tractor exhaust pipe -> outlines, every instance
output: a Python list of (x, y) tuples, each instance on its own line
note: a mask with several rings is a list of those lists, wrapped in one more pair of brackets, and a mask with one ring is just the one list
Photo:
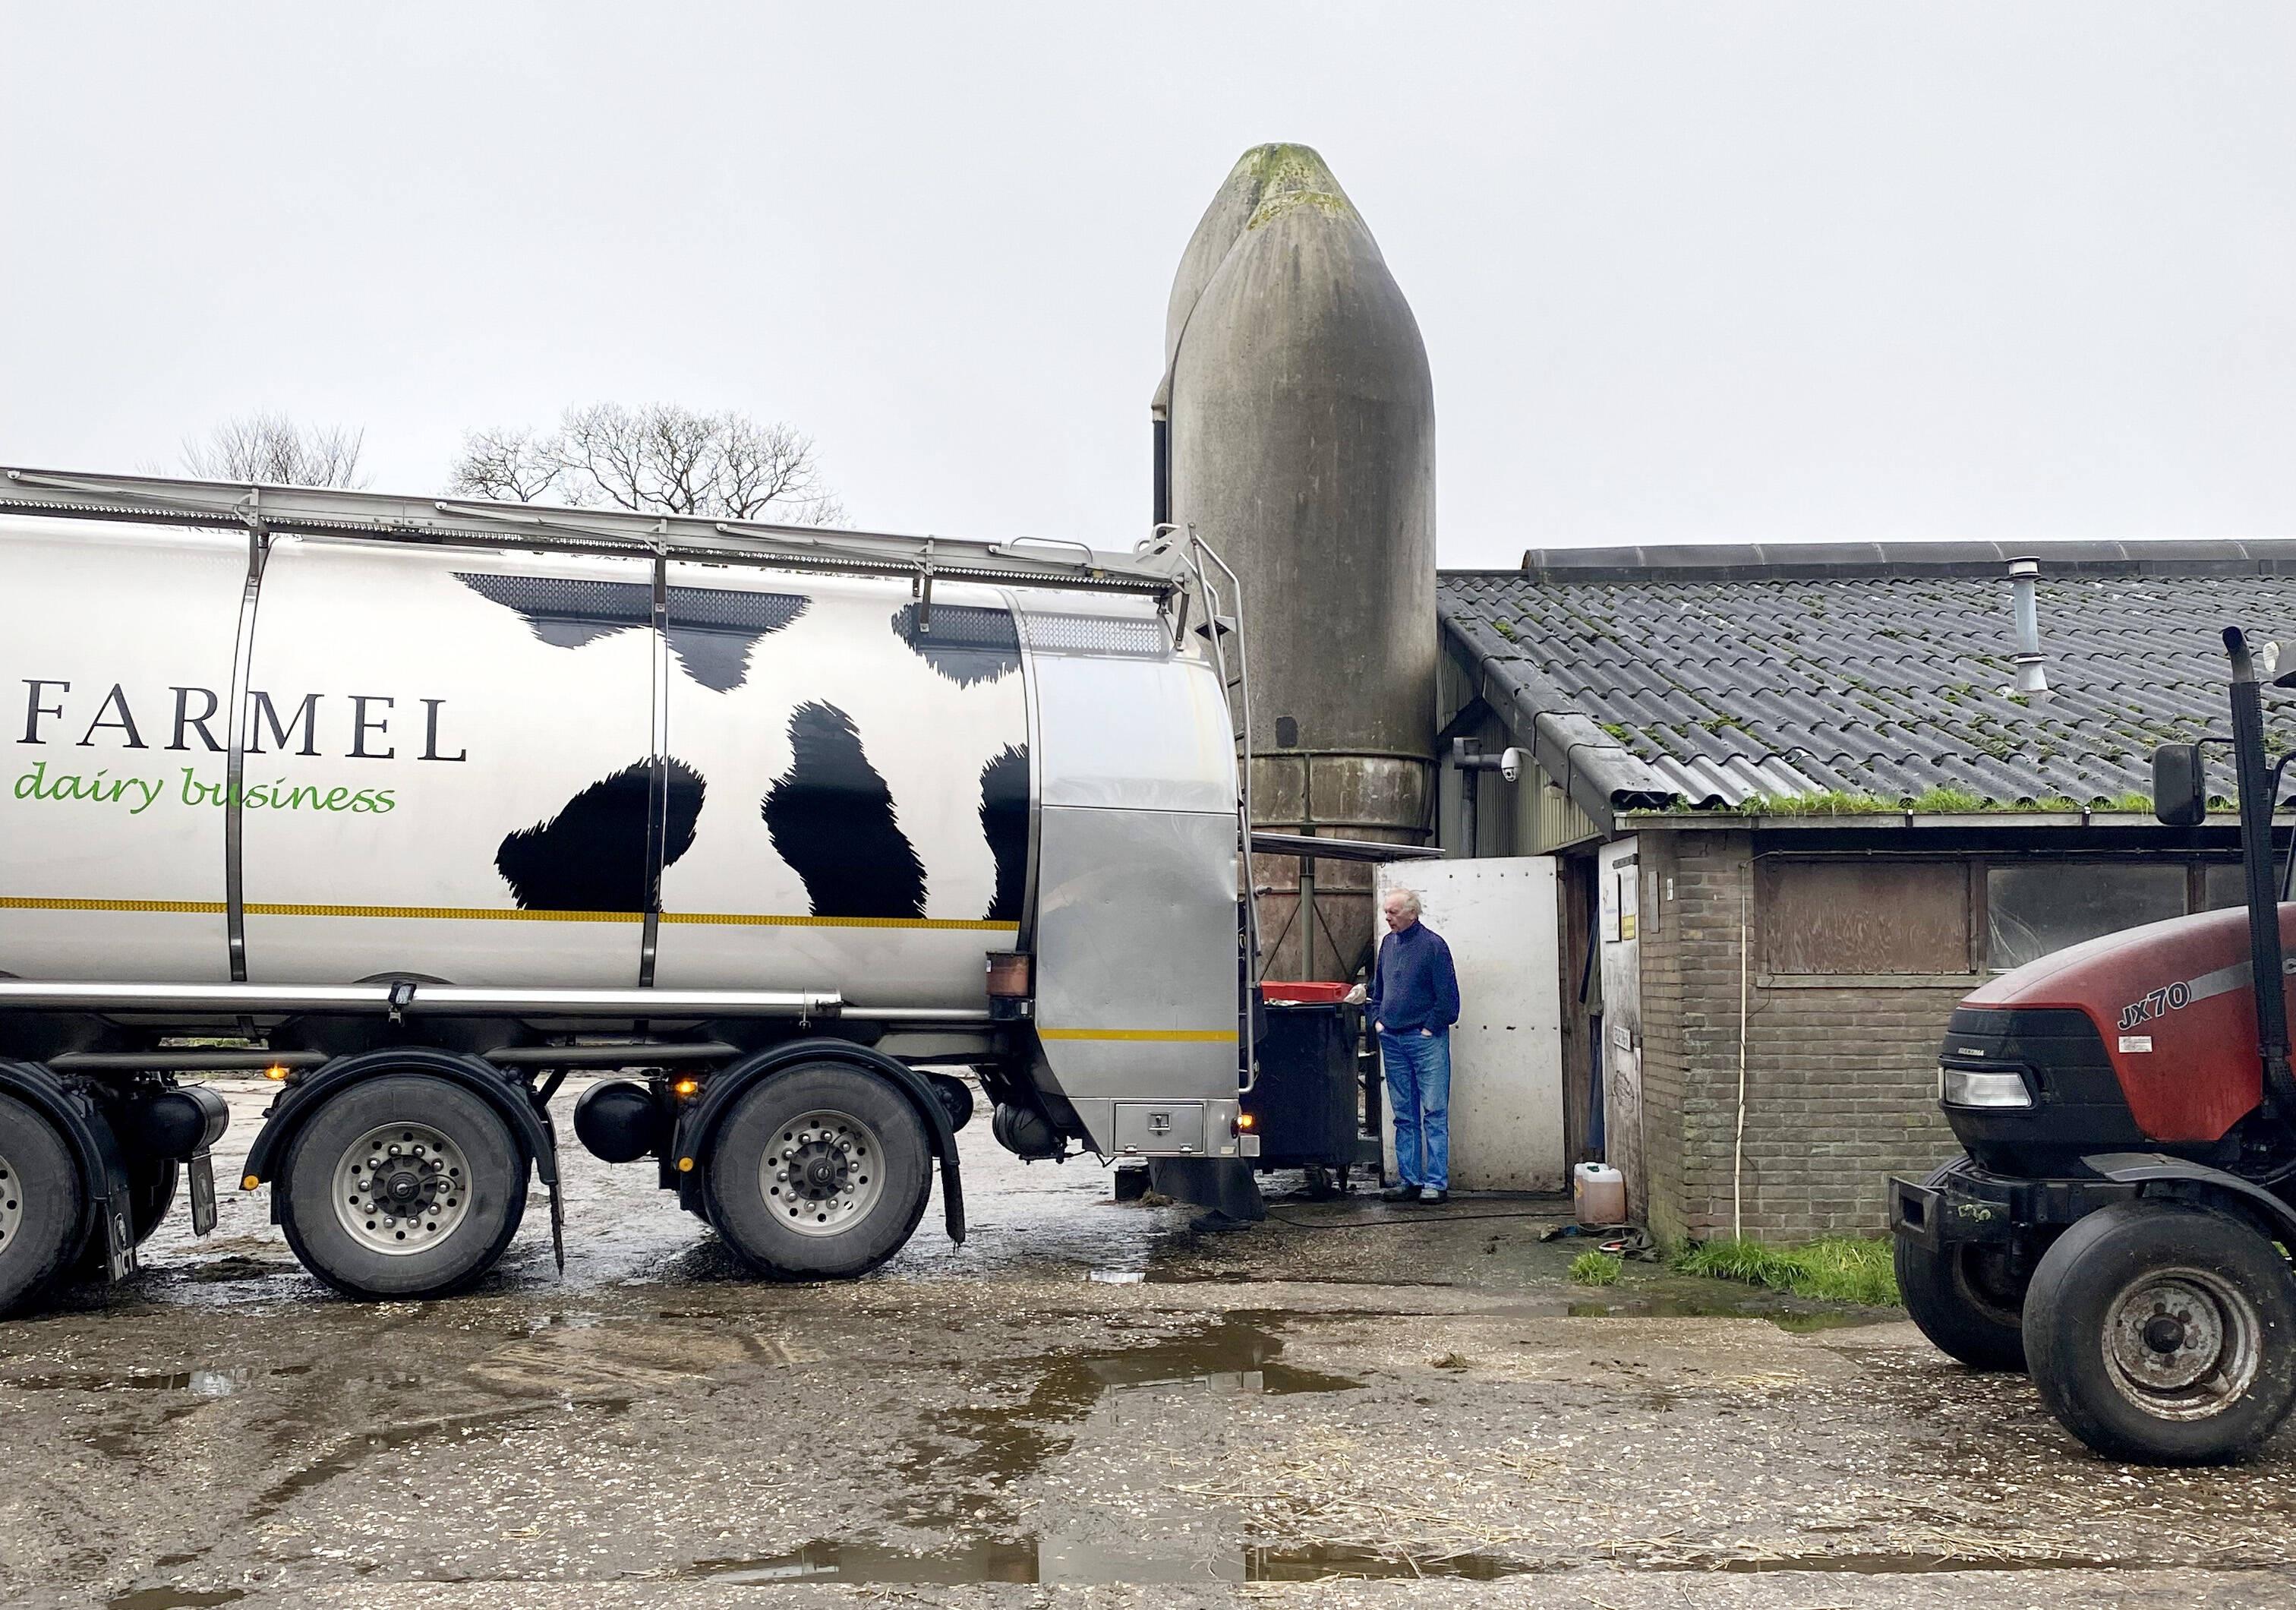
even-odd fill
[(2268, 1101), (2287, 1118), (2296, 1121), (2296, 1072), (2292, 1072), (2284, 976), (2284, 960), (2272, 834), (2276, 770), (2267, 763), (2259, 680), (2246, 636), (2234, 627), (2222, 634), (2232, 668), (2230, 695), (2237, 776), (2241, 842), (2251, 951), (2251, 976), (2264, 1084)]

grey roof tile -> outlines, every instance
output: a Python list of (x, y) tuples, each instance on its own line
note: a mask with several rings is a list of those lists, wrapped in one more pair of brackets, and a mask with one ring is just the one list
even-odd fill
[[(2227, 731), (2221, 629), (2234, 624), (2268, 635), (2296, 623), (2296, 541), (2135, 544), (1909, 544), (1534, 551), (1522, 572), (1448, 572), (1439, 579), (1439, 612), (1456, 657), (1475, 669), (1486, 697), (1532, 732), (1540, 763), (1597, 812), (1671, 803), (1734, 806), (1754, 798), (1840, 790), (1899, 801), (1943, 786), (2004, 805), (2061, 797), (2092, 804), (2146, 789), (2154, 745)], [(2012, 695), (2013, 645), (2007, 557), (2039, 555), (2038, 600), (2051, 697), (2029, 702)]]

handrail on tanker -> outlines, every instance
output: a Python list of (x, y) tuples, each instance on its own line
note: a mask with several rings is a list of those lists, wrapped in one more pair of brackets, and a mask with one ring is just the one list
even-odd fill
[(516, 504), (164, 477), (102, 475), (0, 466), (0, 511), (48, 517), (168, 524), (331, 538), (685, 559), (906, 578), (926, 571), (941, 579), (1059, 589), (1141, 593), (1166, 604), (1185, 586), (1185, 555), (1176, 547), (1151, 544), (1127, 554), (1103, 552), (1061, 539), (1021, 538), (1000, 541), (815, 528), (704, 516)]

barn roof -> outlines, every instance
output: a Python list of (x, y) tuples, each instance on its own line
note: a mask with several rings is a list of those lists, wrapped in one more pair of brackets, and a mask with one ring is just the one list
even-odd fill
[[(2271, 637), (2296, 626), (2296, 541), (2145, 543), (1787, 545), (1530, 550), (1519, 571), (1446, 571), (1438, 585), (1446, 649), (1546, 771), (1600, 821), (1633, 809), (1730, 809), (1838, 794), (1865, 809), (1915, 801), (1936, 811), (2128, 803), (2148, 789), (2154, 745), (2228, 730), (2221, 629), (2234, 624)], [(2011, 557), (2039, 559), (2038, 611), (2050, 694), (2030, 700), (2014, 694)]]

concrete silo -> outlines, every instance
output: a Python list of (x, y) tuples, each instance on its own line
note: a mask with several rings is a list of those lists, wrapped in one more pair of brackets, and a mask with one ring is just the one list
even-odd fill
[[(1243, 587), (1253, 738), (1254, 816), (1259, 827), (1416, 843), (1431, 836), (1436, 667), (1434, 427), (1431, 374), (1417, 324), (1366, 226), (1316, 152), (1302, 145), (1268, 144), (1247, 152), (1216, 195), (1184, 252), (1168, 308), (1166, 376), (1155, 399), (1157, 518), (1195, 528), (1239, 572)], [(1299, 862), (1264, 857), (1255, 869), (1268, 977), (1343, 977), (1366, 958), (1374, 931), (1368, 865), (1323, 860), (1314, 866), (1312, 931), (1300, 908)]]

